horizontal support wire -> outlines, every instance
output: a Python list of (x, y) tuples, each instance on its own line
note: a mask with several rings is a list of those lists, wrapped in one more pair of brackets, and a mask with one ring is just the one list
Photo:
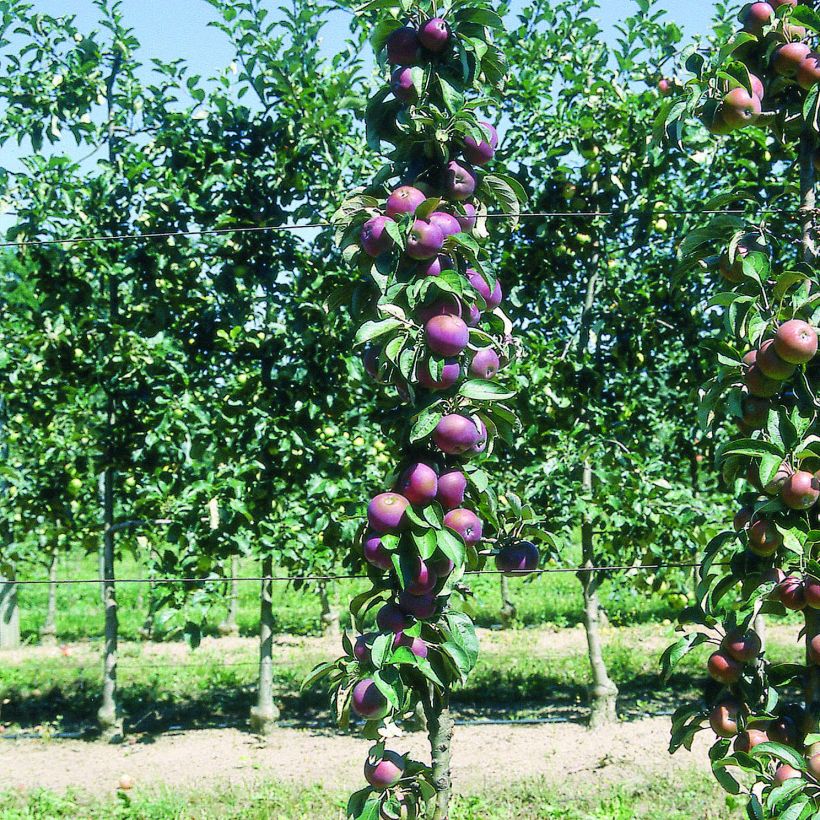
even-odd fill
[[(182, 231), (152, 232), (133, 234), (103, 235), (15, 241), (0, 243), (0, 248), (19, 248), (57, 244), (86, 243), (97, 243), (162, 239), (187, 236), (197, 236), (263, 232), (294, 231), (335, 227), (332, 222), (316, 222), (312, 223), (288, 225), (242, 226)], [(502, 213), (490, 213), (481, 215), (485, 218), (500, 219), (520, 218), (525, 219), (573, 218), (590, 219), (601, 217), (629, 217), (639, 215), (740, 215), (747, 213), (745, 209), (710, 210), (647, 209), (630, 211), (578, 211), (524, 212), (517, 215)], [(805, 214), (804, 210), (772, 208), (754, 209), (757, 214), (771, 213), (799, 215)]]
[[(100, 584), (104, 583), (123, 584), (165, 584), (180, 583), (203, 584), (207, 583), (252, 582), (337, 581), (367, 579), (369, 575), (324, 575), (318, 574), (299, 576), (262, 576), (218, 577), (199, 578), (195, 577), (178, 577), (103, 579), (98, 578), (70, 579), (20, 579), (0, 581), (0, 585), (41, 585)], [(673, 562), (671, 563), (616, 565), (572, 567), (552, 567), (514, 573), (509, 577), (525, 577), (531, 575), (558, 573), (573, 573), (663, 569), (670, 568), (694, 568), (702, 566), (702, 562)], [(508, 574), (499, 570), (467, 570), (464, 575), (503, 575)], [(713, 562), (709, 566), (728, 566), (728, 562)]]

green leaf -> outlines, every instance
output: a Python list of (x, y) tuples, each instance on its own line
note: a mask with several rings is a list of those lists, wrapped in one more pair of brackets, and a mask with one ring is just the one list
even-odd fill
[(437, 409), (431, 407), (422, 411), (417, 418), (411, 430), (410, 437), (410, 442), (414, 442), (429, 436), (433, 431), (441, 419), (443, 414)]
[(516, 391), (507, 389), (493, 381), (478, 379), (474, 379), (464, 383), (458, 391), (460, 395), (473, 400), (480, 401), (498, 401), (510, 398), (516, 395)]
[(435, 531), (437, 544), (442, 553), (454, 563), (457, 567), (465, 565), (466, 557), (466, 546), (462, 539), (447, 528), (443, 528)]
[(403, 326), (405, 323), (394, 317), (389, 317), (382, 320), (365, 322), (359, 329), (356, 334), (355, 343), (358, 346), (392, 332)]
[(452, 85), (439, 74), (438, 79), (442, 94), (442, 98), (447, 109), (452, 114), (457, 113), (464, 105), (464, 96)]

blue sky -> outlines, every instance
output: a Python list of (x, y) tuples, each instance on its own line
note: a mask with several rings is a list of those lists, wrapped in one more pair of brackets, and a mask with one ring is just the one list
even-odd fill
[[(232, 55), (224, 35), (207, 25), (213, 14), (213, 8), (202, 0), (124, 0), (123, 7), (127, 20), (145, 47), (145, 52), (162, 59), (185, 58), (195, 72), (206, 76), (229, 63)], [(663, 0), (661, 5), (667, 9), (670, 17), (684, 27), (686, 33), (692, 35), (707, 31), (714, 8), (714, 0), (689, 0), (685, 4), (675, 0)], [(96, 10), (90, 0), (76, 0), (68, 4), (63, 0), (34, 0), (34, 8), (45, 13), (57, 15), (75, 13), (81, 28), (91, 27), (96, 19)], [(627, 13), (632, 6), (631, 0), (600, 0), (599, 18), (605, 29), (611, 33), (611, 26)], [(347, 34), (344, 18), (340, 14), (338, 26), (325, 29), (325, 48), (329, 51), (335, 50)], [(514, 10), (523, 6), (526, 0), (513, 0)], [(272, 11), (280, 4), (274, 0), (267, 3)]]

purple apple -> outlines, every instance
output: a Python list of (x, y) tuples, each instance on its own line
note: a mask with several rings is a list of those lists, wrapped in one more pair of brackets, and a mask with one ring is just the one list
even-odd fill
[(405, 515), (409, 502), (404, 496), (391, 492), (376, 495), (370, 502), (367, 511), (368, 520), (372, 529), (381, 534), (401, 531), (407, 526), (407, 520)]
[(472, 376), (482, 379), (491, 379), (498, 371), (500, 367), (500, 359), (496, 352), (493, 348), (482, 348), (475, 353), (470, 363), (469, 371)]
[(405, 66), (395, 68), (391, 75), (390, 88), (396, 99), (404, 103), (413, 102), (417, 99), (417, 90), (413, 81), (412, 68)]
[(442, 255), (438, 255), (430, 260), (425, 260), (421, 261), (416, 265), (415, 272), (417, 276), (439, 276), (442, 270), (446, 270), (452, 268), (452, 261), (449, 257)]
[(472, 419), (458, 414), (447, 414), (439, 421), (433, 433), (433, 440), (436, 446), (443, 452), (450, 455), (456, 455), (464, 453), (477, 444), (480, 438), (480, 429)]
[(419, 384), (423, 387), (429, 390), (444, 390), (456, 384), (461, 375), (461, 366), (457, 359), (446, 359), (443, 365), (441, 374), (438, 379), (434, 379), (430, 374), (427, 360), (423, 360), (418, 364), (416, 372), (416, 377)]
[(369, 678), (365, 678), (357, 683), (353, 690), (351, 704), (353, 711), (361, 717), (367, 720), (381, 720), (390, 713), (390, 705), (386, 698), (380, 691), (373, 680)]
[(440, 228), (433, 223), (418, 219), (414, 223), (407, 238), (406, 254), (414, 260), (425, 260), (436, 256), (442, 248), (445, 238)]
[(374, 532), (370, 532), (365, 535), (363, 542), (363, 553), (364, 557), (369, 563), (378, 568), (384, 570), (388, 570), (392, 568), (392, 561), (389, 553), (385, 548), (379, 534)]
[(452, 572), (455, 567), (454, 561), (446, 557), (442, 557), (430, 562), (431, 568), (435, 571), (437, 576), (441, 579), (447, 577)]
[(376, 633), (368, 633), (366, 634), (361, 634), (357, 636), (353, 647), (353, 653), (355, 658), (362, 664), (369, 664), (371, 659), (371, 650), (369, 645), (376, 636)]
[(424, 48), (434, 53), (440, 53), (446, 46), (450, 36), (447, 24), (445, 20), (441, 18), (433, 18), (426, 21), (419, 30), (418, 38)]
[(469, 327), (475, 327), (479, 322), (481, 318), (481, 311), (475, 304), (471, 304), (468, 309), (468, 314), (465, 320)]
[(435, 596), (430, 594), (426, 594), (418, 596), (412, 594), (407, 590), (403, 590), (399, 596), (399, 606), (402, 611), (420, 620), (424, 620), (432, 618), (436, 612), (437, 605)]
[(360, 235), (360, 240), (362, 247), (366, 254), (374, 258), (391, 249), (395, 242), (385, 228), (388, 223), (393, 221), (389, 217), (382, 215), (377, 215), (364, 223)]
[(434, 470), (425, 463), (416, 463), (407, 468), (402, 474), (397, 485), (397, 489), (412, 505), (423, 506), (429, 504), (435, 499), (437, 492), (437, 476)]
[(450, 470), (440, 475), (438, 481), (437, 494), (436, 498), (445, 510), (450, 510), (461, 506), (464, 501), (467, 485), (467, 479), (463, 472), (456, 470)]
[(473, 204), (464, 202), (462, 206), (465, 212), (465, 215), (457, 214), (456, 218), (460, 225), (462, 232), (468, 233), (475, 228), (477, 220), (477, 210)]
[(430, 350), (444, 357), (452, 357), (460, 355), (467, 346), (469, 339), (469, 330), (465, 322), (457, 316), (447, 315), (434, 316), (425, 323), (425, 341)]
[(379, 610), (376, 617), (376, 622), (379, 629), (384, 632), (391, 632), (398, 633), (410, 626), (410, 622), (405, 613), (395, 603), (385, 603)]
[(538, 568), (540, 558), (539, 551), (535, 545), (527, 541), (519, 541), (502, 547), (495, 559), (497, 569), (505, 575), (511, 576), (529, 574)]
[(402, 633), (397, 633), (393, 642), (393, 650), (398, 649), (400, 647), (407, 647), (416, 657), (423, 658), (428, 658), (428, 649), (427, 645), (422, 639), (417, 637), (413, 638)]
[(483, 122), (479, 124), (487, 131), (489, 135), (488, 139), (477, 142), (472, 136), (467, 136), (464, 141), (464, 148), (463, 153), (466, 160), (471, 163), (476, 165), (483, 166), (492, 160), (498, 143), (498, 137), (496, 129), (489, 123)]
[(445, 193), (448, 199), (458, 201), (462, 201), (471, 197), (475, 191), (477, 182), (476, 177), (472, 169), (455, 161), (450, 161), (447, 166), (445, 181)]
[(483, 525), (480, 519), (470, 510), (463, 508), (459, 508), (448, 511), (444, 517), (444, 525), (460, 535), (467, 545), (474, 545), (480, 541), (482, 536)]
[(485, 423), (479, 418), (474, 416), (474, 421), (479, 432), (479, 437), (477, 442), (467, 451), (472, 454), (479, 454), (485, 451), (488, 441), (488, 433)]
[(392, 218), (405, 214), (413, 214), (416, 210), (426, 199), (425, 195), (418, 189), (412, 186), (404, 185), (395, 189), (388, 198), (385, 209), (388, 216)]
[(387, 62), (392, 65), (413, 65), (418, 62), (420, 43), (415, 29), (406, 25), (391, 33), (387, 40)]
[(417, 309), (417, 314), (418, 320), (421, 324), (425, 324), (431, 319), (436, 316), (451, 316), (462, 317), (462, 305), (459, 299), (454, 296), (446, 296), (435, 301), (429, 304)]
[(438, 579), (435, 573), (424, 560), (417, 556), (414, 558), (414, 567), (413, 574), (406, 588), (412, 594), (418, 596), (427, 594), (433, 591), (437, 583)]
[(429, 221), (436, 225), (442, 232), (446, 238), (461, 231), (461, 225), (456, 217), (446, 212), (436, 211), (429, 215)]
[(472, 286), (482, 297), (487, 305), (487, 310), (493, 310), (499, 306), (503, 297), (502, 289), (498, 280), (491, 292), (488, 284), (478, 271), (470, 268), (465, 272), (468, 280)]
[(365, 370), (374, 380), (379, 381), (379, 360), (381, 352), (381, 348), (377, 346), (369, 345), (363, 350), (362, 359)]
[(385, 750), (380, 760), (372, 762), (369, 759), (365, 761), (364, 774), (366, 780), (372, 788), (378, 791), (382, 791), (395, 785), (401, 780), (406, 766), (404, 758), (396, 752), (389, 750)]

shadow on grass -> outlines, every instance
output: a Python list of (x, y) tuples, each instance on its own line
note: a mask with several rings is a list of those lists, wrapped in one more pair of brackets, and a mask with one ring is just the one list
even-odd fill
[[(247, 728), (247, 717), (256, 697), (255, 685), (237, 683), (233, 685), (210, 686), (190, 695), (171, 694), (149, 684), (126, 684), (120, 690), (120, 703), (127, 733), (141, 735), (145, 741), (164, 732), (213, 728)], [(525, 676), (513, 675), (491, 686), (485, 681), (456, 690), (453, 696), (453, 708), (458, 722), (486, 721), (585, 722), (588, 713), (586, 688), (548, 675), (530, 673)], [(1, 718), (3, 722), (17, 726), (22, 733), (36, 733), (45, 727), (82, 738), (95, 739), (97, 735), (94, 719), (99, 703), (99, 690), (86, 679), (71, 683), (33, 690), (5, 689)], [(683, 698), (694, 695), (699, 689), (700, 679), (683, 674), (675, 676), (663, 687), (655, 674), (641, 674), (620, 683), (619, 712), (624, 720), (636, 720), (652, 714), (670, 713)], [(278, 681), (278, 702), (282, 711), (281, 724), (286, 727), (331, 730), (334, 725), (326, 693), (316, 688), (299, 694), (292, 678)]]

